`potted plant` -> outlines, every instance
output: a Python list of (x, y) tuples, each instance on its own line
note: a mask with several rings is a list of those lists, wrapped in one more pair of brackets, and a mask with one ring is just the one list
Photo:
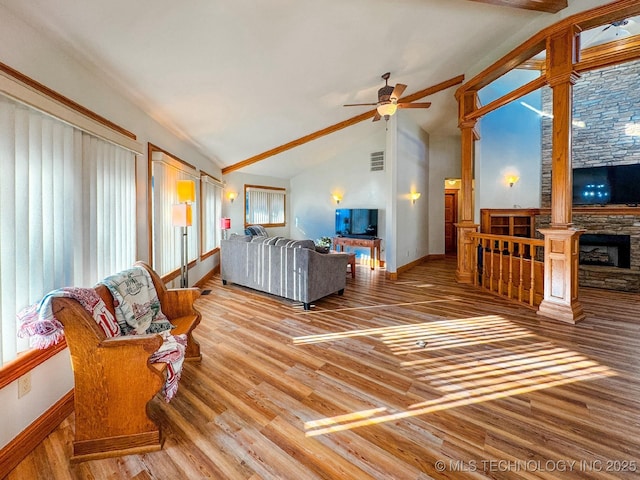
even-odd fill
[(316, 251), (320, 252), (321, 253), (328, 253), (331, 247), (332, 241), (331, 237), (324, 236), (316, 240)]

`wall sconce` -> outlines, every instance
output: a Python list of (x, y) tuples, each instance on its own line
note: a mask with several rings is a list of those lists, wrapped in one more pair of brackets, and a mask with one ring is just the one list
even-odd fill
[(236, 197), (237, 197), (237, 193), (233, 192), (229, 192), (227, 195), (228, 199), (229, 199), (230, 203), (233, 203)]
[(410, 195), (411, 201), (412, 199), (412, 204), (415, 204), (417, 199), (419, 199), (421, 195), (421, 193), (417, 192), (412, 192)]
[(335, 200), (336, 204), (340, 204), (340, 202), (342, 199), (343, 198), (342, 195), (338, 194), (332, 194), (332, 198)]
[(505, 178), (510, 187), (513, 187), (515, 183), (516, 183), (519, 181), (519, 177), (515, 175), (507, 175)]

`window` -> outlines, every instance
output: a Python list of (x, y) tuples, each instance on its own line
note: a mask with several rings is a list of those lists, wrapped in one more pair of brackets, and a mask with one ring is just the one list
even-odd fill
[(283, 188), (259, 186), (249, 185), (245, 185), (245, 210), (246, 214), (245, 225), (258, 224), (271, 227), (280, 226), (285, 226), (286, 210), (285, 211), (286, 197), (286, 190)]
[[(152, 193), (152, 256), (153, 268), (162, 277), (172, 274), (177, 274), (182, 264), (181, 254), (182, 232), (181, 227), (175, 227), (172, 223), (172, 206), (178, 203), (177, 198), (176, 186), (178, 180), (193, 180), (198, 190), (198, 174), (194, 167), (160, 150), (156, 149), (151, 155)], [(199, 226), (197, 221), (193, 221), (191, 226), (187, 228), (187, 237), (188, 245), (187, 250), (189, 263), (197, 260), (199, 251), (198, 246)], [(198, 219), (198, 205), (196, 201), (192, 205), (192, 219)], [(198, 195), (196, 190), (196, 200)]]
[(212, 253), (220, 245), (221, 231), (220, 218), (221, 220), (222, 194), (222, 182), (209, 175), (201, 172), (201, 203), (202, 207), (201, 222), (202, 239), (201, 240), (201, 257), (204, 258)]
[(18, 339), (16, 315), (21, 309), (40, 300), (47, 292), (65, 286), (91, 286), (108, 274), (131, 266), (136, 257), (135, 153), (11, 99), (0, 96), (0, 163), (2, 167), (0, 178), (0, 342), (0, 366), (15, 359), (18, 353), (28, 349), (28, 339)]

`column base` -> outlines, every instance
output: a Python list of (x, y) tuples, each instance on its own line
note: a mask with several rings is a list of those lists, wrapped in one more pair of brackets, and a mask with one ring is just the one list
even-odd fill
[(569, 304), (559, 304), (549, 300), (543, 300), (539, 306), (537, 314), (555, 320), (570, 324), (576, 324), (585, 319), (585, 315), (582, 306), (579, 302), (572, 302)]
[(479, 225), (471, 222), (462, 222), (456, 224), (458, 240), (457, 261), (457, 268), (455, 274), (455, 278), (458, 283), (464, 283), (469, 284), (473, 283), (473, 279), (474, 245), (468, 234), (477, 233)]
[(562, 228), (540, 229), (539, 232), (544, 235), (544, 253), (545, 257), (544, 270), (544, 298), (539, 306), (538, 314), (564, 323), (575, 324), (584, 319), (585, 315), (582, 307), (578, 299), (578, 274), (579, 252), (579, 238), (583, 231), (579, 230)]

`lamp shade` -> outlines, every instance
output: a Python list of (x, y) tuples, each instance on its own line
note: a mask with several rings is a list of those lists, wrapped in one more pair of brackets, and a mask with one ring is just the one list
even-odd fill
[(386, 103), (378, 104), (377, 109), (378, 113), (382, 116), (390, 116), (394, 115), (397, 109), (397, 104), (390, 102)]
[(191, 203), (195, 201), (195, 182), (191, 180), (178, 180), (177, 183), (176, 188), (178, 203)]
[(227, 230), (231, 228), (231, 219), (229, 218), (221, 218), (220, 222), (222, 231), (223, 230)]
[(178, 227), (187, 227), (192, 225), (192, 209), (191, 205), (184, 203), (179, 204), (172, 206), (172, 222), (173, 226)]

